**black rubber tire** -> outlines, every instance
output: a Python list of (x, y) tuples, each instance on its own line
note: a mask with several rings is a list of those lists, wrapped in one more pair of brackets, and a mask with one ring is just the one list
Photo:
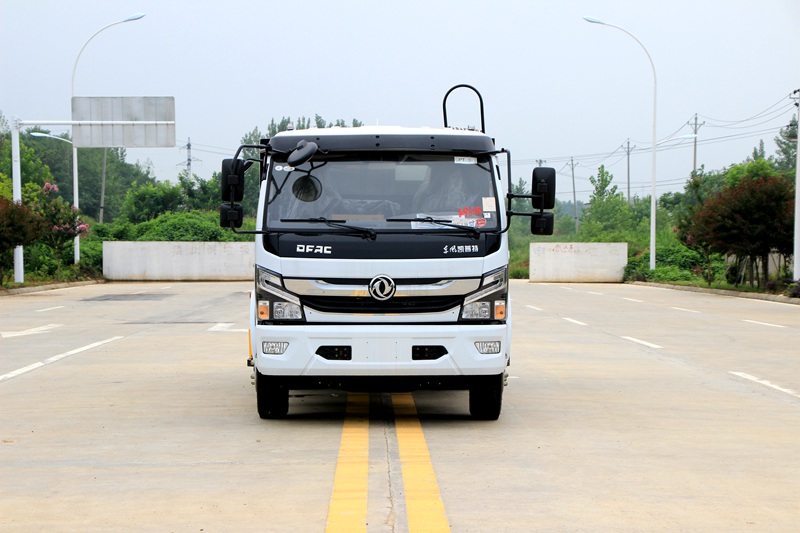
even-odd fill
[(261, 419), (281, 419), (286, 417), (288, 413), (289, 395), (289, 390), (285, 387), (281, 386), (279, 379), (275, 377), (268, 377), (255, 370), (255, 385), (257, 400), (258, 413)]
[(502, 407), (502, 398), (505, 382), (504, 373), (498, 375), (488, 376), (481, 378), (479, 383), (469, 390), (469, 407), (471, 416), (477, 420), (498, 420)]

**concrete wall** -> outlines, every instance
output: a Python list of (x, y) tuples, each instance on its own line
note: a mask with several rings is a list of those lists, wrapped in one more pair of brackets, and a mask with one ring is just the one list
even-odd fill
[(107, 241), (103, 243), (103, 275), (110, 280), (249, 280), (254, 278), (254, 259), (255, 249), (253, 243), (233, 242), (141, 242)]
[(536, 282), (621, 282), (628, 257), (627, 248), (627, 243), (530, 243), (530, 257), (529, 280)]

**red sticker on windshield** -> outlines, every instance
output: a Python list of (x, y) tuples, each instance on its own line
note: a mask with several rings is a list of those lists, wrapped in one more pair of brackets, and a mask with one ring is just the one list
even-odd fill
[(467, 207), (459, 208), (459, 216), (464, 217), (479, 217), (483, 215), (483, 211), (481, 205), (476, 207)]

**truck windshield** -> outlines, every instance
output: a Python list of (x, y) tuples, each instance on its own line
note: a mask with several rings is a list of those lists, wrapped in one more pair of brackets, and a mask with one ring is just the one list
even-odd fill
[(403, 231), (477, 231), (498, 229), (498, 202), (489, 157), (418, 154), (384, 154), (317, 155), (313, 160), (295, 168), (273, 157), (269, 172), (266, 211), (267, 229), (279, 231), (347, 231), (346, 226), (337, 228), (330, 224), (320, 224), (321, 220), (384, 232)]

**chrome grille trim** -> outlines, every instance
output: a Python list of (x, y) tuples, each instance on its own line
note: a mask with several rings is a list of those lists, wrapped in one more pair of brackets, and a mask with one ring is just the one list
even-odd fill
[[(368, 285), (370, 280), (353, 280), (353, 284), (334, 284), (321, 280), (293, 279), (284, 279), (284, 285), (287, 290), (300, 296), (365, 297), (369, 297)], [(480, 288), (481, 278), (443, 280), (429, 284), (398, 284), (394, 297), (457, 296), (465, 295)]]

